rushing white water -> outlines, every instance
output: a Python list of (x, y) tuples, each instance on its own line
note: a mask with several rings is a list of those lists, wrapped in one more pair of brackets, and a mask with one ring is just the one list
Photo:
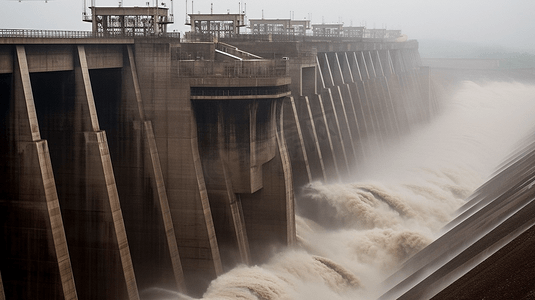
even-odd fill
[(306, 201), (313, 201), (329, 208), (320, 219), (331, 225), (325, 226), (300, 216), (296, 217), (299, 247), (276, 254), (269, 263), (261, 266), (240, 266), (221, 276), (212, 282), (202, 299), (374, 299), (381, 294), (379, 284), (405, 260), (434, 240), (439, 229), (452, 218), (455, 211), (473, 191), (489, 177), (494, 169), (522, 137), (531, 132), (535, 124), (535, 86), (506, 82), (491, 82), (480, 84), (466, 81), (449, 101), (443, 104), (443, 112), (432, 123), (413, 131), (411, 135), (382, 150), (377, 157), (369, 158), (352, 179), (344, 183), (334, 184), (313, 183), (306, 190)]

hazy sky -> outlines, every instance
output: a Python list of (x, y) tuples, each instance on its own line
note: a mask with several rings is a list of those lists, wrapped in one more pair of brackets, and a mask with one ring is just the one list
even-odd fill
[[(336, 23), (341, 21), (347, 26), (351, 25), (356, 26), (365, 25), (370, 28), (400, 29), (412, 39), (427, 39), (431, 38), (494, 45), (500, 45), (514, 48), (535, 49), (535, 0), (357, 0), (331, 0), (327, 1), (309, 0), (250, 0), (241, 2), (241, 8), (246, 11), (248, 18), (261, 18), (263, 13), (265, 18), (289, 18), (292, 14), (294, 19), (311, 19), (313, 23)], [(81, 21), (84, 0), (47, 0), (13, 0), (0, 0), (0, 28), (62, 29), (69, 30), (91, 30), (90, 24)], [(213, 2), (214, 13), (238, 13), (240, 1), (228, 0), (194, 0), (194, 12), (210, 13), (210, 7)], [(170, 30), (186, 31), (190, 30), (184, 25), (186, 4), (186, 0), (174, 0), (175, 24), (169, 27)], [(145, 6), (146, 2), (155, 3), (154, 0), (123, 0), (124, 6)], [(97, 6), (117, 6), (120, 1), (104, 0), (96, 0)], [(191, 13), (191, 0), (187, 0), (188, 13)], [(171, 0), (158, 0), (166, 3), (169, 7)]]

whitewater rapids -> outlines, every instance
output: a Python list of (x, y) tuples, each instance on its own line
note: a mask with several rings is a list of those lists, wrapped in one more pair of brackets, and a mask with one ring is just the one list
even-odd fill
[(436, 239), (440, 228), (453, 218), (456, 210), (475, 189), (491, 176), (494, 170), (526, 135), (534, 132), (535, 86), (512, 82), (495, 82), (477, 83), (466, 80), (453, 96), (442, 105), (442, 112), (431, 123), (413, 130), (410, 136), (404, 137), (383, 149), (378, 149), (376, 157), (368, 158), (351, 179), (343, 183), (332, 184), (314, 183), (305, 188), (303, 197), (297, 201), (298, 208), (312, 201), (327, 209), (318, 214), (322, 217), (314, 220), (300, 216), (296, 217), (298, 247), (276, 254), (269, 263), (259, 266), (239, 266), (214, 280), (202, 299), (374, 299), (382, 294), (380, 283), (408, 258)]

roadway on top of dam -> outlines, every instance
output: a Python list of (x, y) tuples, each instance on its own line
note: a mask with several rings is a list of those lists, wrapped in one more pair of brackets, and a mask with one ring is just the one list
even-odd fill
[[(117, 35), (105, 35), (101, 33), (95, 33), (88, 31), (46, 30), (22, 29), (0, 29), (0, 44), (132, 44), (137, 41), (164, 42), (196, 42), (195, 39), (190, 40), (183, 38), (180, 32), (167, 32), (162, 35), (147, 36)], [(275, 35), (270, 35), (272, 43), (281, 43), (304, 42), (312, 44), (316, 47), (318, 52), (346, 51), (373, 50), (382, 50), (412, 48), (419, 43), (415, 40), (410, 40), (403, 42), (396, 42), (390, 39), (378, 38), (338, 37), (283, 35), (279, 36)], [(255, 34), (240, 34), (229, 38), (221, 39), (226, 41), (247, 42), (253, 43), (259, 41), (263, 41), (267, 35)], [(329, 44), (320, 46), (324, 42), (329, 42)]]

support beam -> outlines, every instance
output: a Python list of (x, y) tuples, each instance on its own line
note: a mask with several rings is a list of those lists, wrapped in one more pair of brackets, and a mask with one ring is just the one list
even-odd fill
[(337, 156), (334, 149), (333, 140), (331, 133), (329, 129), (329, 123), (327, 119), (327, 116), (323, 96), (318, 94), (314, 99), (317, 104), (316, 109), (317, 107), (319, 116), (314, 116), (315, 120), (320, 121), (316, 124), (316, 128), (321, 125), (321, 133), (317, 133), (324, 137), (319, 139), (321, 140), (320, 145), (324, 145), (327, 147), (322, 152), (331, 154), (329, 158), (330, 163), (327, 164), (332, 168), (329, 173), (329, 181), (341, 181), (340, 173), (338, 165)]
[(320, 55), (316, 55), (316, 67), (317, 65), (316, 71), (318, 75), (317, 77), (318, 83), (317, 82), (318, 90), (324, 89), (326, 86), (326, 81), (324, 77), (322, 69), (322, 65), (321, 63), (323, 60), (320, 62)]
[(16, 56), (14, 72), (14, 87), (15, 107), (16, 119), (17, 119), (15, 131), (16, 139), (18, 141), (34, 142), (41, 139), (39, 127), (34, 101), (26, 53), (24, 46), (18, 45), (16, 48)]
[(152, 122), (145, 120), (145, 116), (135, 61), (132, 46), (127, 45), (127, 56), (128, 62), (127, 66), (128, 76), (133, 88), (131, 94), (128, 98), (128, 102), (134, 104), (135, 118), (142, 122), (144, 131), (145, 159), (148, 163), (148, 167), (152, 185), (161, 214), (161, 218), (173, 274), (177, 290), (183, 293), (187, 293), (187, 289), (179, 253), (172, 217), (169, 206), (166, 187), (163, 176), (158, 149), (157, 150)]
[[(307, 153), (305, 148), (305, 144), (301, 127), (300, 119), (298, 110), (297, 109), (295, 101), (293, 97), (290, 97), (289, 102), (290, 100), (292, 110), (290, 111), (293, 115), (294, 120), (297, 131), (298, 140), (299, 144), (298, 146), (302, 154), (303, 160), (304, 166), (305, 164), (306, 173), (308, 181), (308, 182), (305, 183), (311, 183), (312, 181), (312, 176)], [(288, 110), (286, 113), (290, 113)]]
[(359, 128), (354, 109), (354, 102), (352, 92), (350, 88), (350, 84), (345, 84), (339, 88), (341, 96), (343, 100), (342, 102), (343, 108), (345, 112), (344, 116), (346, 124), (348, 129), (353, 157), (352, 160), (354, 160), (353, 165), (350, 167), (354, 168), (362, 157), (361, 150), (357, 150), (357, 148), (360, 148), (360, 141), (361, 141)]
[(304, 98), (306, 102), (307, 111), (308, 115), (309, 125), (311, 125), (306, 128), (310, 128), (313, 140), (313, 144), (315, 148), (315, 152), (317, 153), (317, 159), (320, 166), (321, 170), (320, 176), (323, 181), (327, 182), (327, 176), (325, 168), (325, 164), (323, 158), (322, 151), (319, 143), (318, 134), (316, 128), (316, 123), (314, 119), (314, 116), (312, 112), (312, 106), (310, 102), (309, 97), (304, 97)]
[[(13, 298), (35, 299), (47, 294), (57, 299), (78, 299), (73, 277), (66, 239), (48, 147), (47, 141), (41, 139), (31, 84), (25, 47), (18, 44), (15, 48), (16, 55), (14, 65), (14, 105), (15, 133), (13, 140), (16, 146), (17, 152), (12, 154), (13, 159), (10, 163), (14, 176), (13, 180), (16, 197), (0, 204), (0, 210), (9, 212), (4, 222), (7, 244), (1, 246), (4, 255), (2, 264), (4, 268), (0, 282), (0, 299)], [(36, 267), (41, 271), (37, 273), (33, 271)]]
[[(284, 181), (284, 187), (285, 193), (284, 197), (285, 201), (286, 221), (286, 245), (290, 247), (295, 246), (297, 241), (295, 217), (295, 197), (291, 171), (291, 162), (288, 153), (287, 145), (284, 139), (284, 130), (282, 122), (283, 118), (281, 117), (277, 127), (278, 129), (276, 135), (278, 150), (281, 160), (282, 170)], [(278, 105), (277, 110), (282, 109), (283, 105)], [(283, 114), (285, 112), (278, 112), (277, 115)]]
[(222, 160), (222, 168), (225, 186), (226, 186), (227, 196), (226, 194), (227, 206), (230, 208), (231, 218), (238, 247), (240, 257), (243, 264), (250, 265), (252, 264), (250, 249), (248, 240), (241, 201), (234, 192), (232, 188), (232, 182), (228, 173), (228, 169), (227, 162)]
[[(275, 140), (276, 152), (272, 159), (267, 162), (262, 166), (263, 178), (265, 178), (263, 188), (252, 194), (240, 194), (247, 230), (253, 261), (258, 264), (265, 262), (271, 257), (273, 250), (278, 248), (283, 249), (295, 243), (294, 198), (294, 191), (292, 183), (292, 176), (286, 149), (285, 145), (276, 141), (281, 139), (280, 132), (284, 130), (281, 118), (285, 112), (281, 110), (288, 106), (282, 106), (282, 98), (279, 101), (272, 103), (275, 117), (273, 120), (277, 129), (274, 136)], [(270, 248), (265, 246), (270, 244)]]
[(163, 222), (168, 249), (177, 288), (181, 293), (187, 293), (187, 289), (186, 285), (178, 248), (172, 217), (169, 206), (167, 194), (160, 163), (160, 160), (155, 140), (151, 121), (144, 121), (145, 136), (145, 145), (150, 161), (151, 180), (156, 193)]
[(345, 113), (342, 106), (342, 101), (338, 86), (327, 89), (323, 98), (328, 100), (324, 104), (329, 121), (329, 130), (335, 133), (332, 137), (335, 142), (335, 149), (338, 149), (337, 156), (339, 160), (338, 168), (342, 177), (343, 178), (349, 175), (349, 171), (350, 163), (347, 144), (349, 137), (347, 131), (347, 126), (343, 126), (344, 119), (342, 117)]
[(334, 76), (333, 67), (330, 62), (328, 53), (326, 52), (327, 53), (323, 53), (322, 57), (324, 57), (325, 63), (324, 69), (326, 74), (329, 79), (327, 88), (331, 87), (336, 85), (336, 80)]
[(354, 82), (354, 78), (353, 73), (349, 60), (348, 52), (343, 52), (343, 54), (341, 54), (342, 58), (342, 63), (341, 63), (343, 67), (341, 68), (345, 71), (343, 73), (345, 78), (344, 83), (347, 84), (353, 82)]
[[(223, 271), (218, 245), (209, 202), (208, 195), (206, 188), (198, 146), (196, 139), (191, 139), (191, 146), (193, 162), (194, 174), (193, 173), (198, 189), (200, 198), (200, 202), (204, 219), (204, 227), (205, 225), (211, 257), (213, 261), (213, 268), (216, 276), (222, 275)], [(190, 224), (183, 224), (184, 227)]]
[(230, 211), (230, 217), (239, 254), (242, 264), (251, 265), (252, 261), (249, 243), (245, 223), (241, 199), (235, 194), (232, 183), (231, 177), (229, 173), (228, 161), (224, 158), (228, 157), (225, 153), (224, 123), (225, 121), (223, 110), (221, 106), (219, 106), (217, 120), (217, 146), (219, 153), (219, 158), (224, 184), (223, 184), (226, 194), (224, 196), (227, 210)]
[(329, 63), (329, 59), (328, 58), (327, 53), (318, 53), (317, 58), (318, 65), (319, 67), (320, 77), (322, 81), (320, 86), (320, 90), (323, 88), (327, 88), (331, 87), (335, 85), (334, 80)]
[[(83, 139), (78, 150), (85, 175), (78, 174), (85, 178), (86, 200), (96, 203), (98, 210), (86, 210), (81, 202), (76, 210), (81, 216), (81, 220), (71, 219), (75, 224), (67, 224), (76, 228), (101, 228), (105, 227), (111, 229), (111, 235), (107, 241), (100, 238), (93, 242), (92, 237), (99, 236), (102, 232), (96, 231), (87, 234), (74, 230), (69, 238), (80, 247), (76, 253), (79, 257), (74, 266), (76, 275), (84, 285), (93, 282), (99, 282), (100, 291), (94, 291), (94, 285), (84, 287), (84, 297), (89, 297), (107, 295), (107, 297), (124, 297), (128, 299), (139, 299), (138, 291), (128, 242), (110, 155), (105, 131), (100, 130), (95, 105), (84, 46), (80, 44), (77, 48), (78, 54), (75, 63), (76, 104), (80, 107), (78, 117), (82, 120), (80, 129)], [(95, 265), (79, 256), (84, 254), (100, 257), (100, 263)], [(101, 265), (106, 261), (105, 257), (112, 260), (111, 265)], [(88, 223), (81, 221), (86, 219)]]
[(329, 63), (331, 70), (331, 74), (333, 74), (333, 77), (334, 85), (337, 86), (343, 85), (345, 82), (344, 75), (342, 71), (342, 66), (340, 62), (339, 57), (337, 52), (331, 52), (326, 54), (329, 61), (329, 57), (331, 57)]

